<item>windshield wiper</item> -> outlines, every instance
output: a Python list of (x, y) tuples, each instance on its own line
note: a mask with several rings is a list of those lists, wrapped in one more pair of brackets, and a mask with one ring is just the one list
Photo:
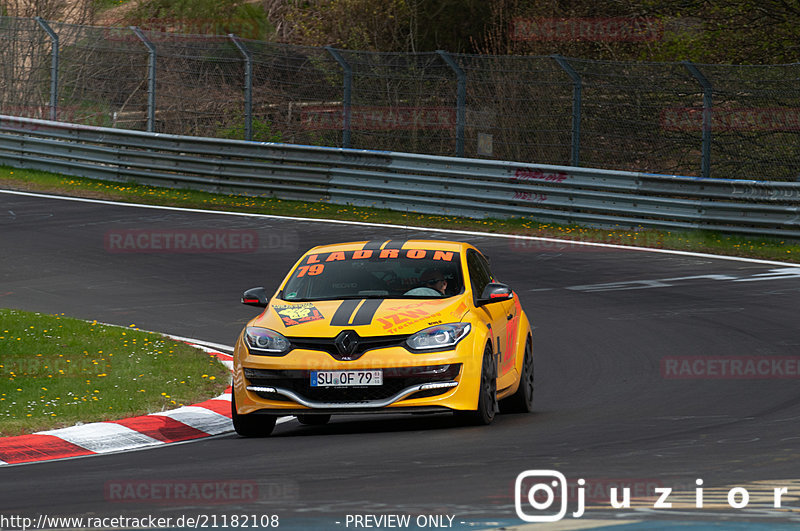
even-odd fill
[(323, 301), (346, 300), (378, 299), (402, 298), (397, 296), (393, 296), (389, 294), (382, 295), (355, 295), (335, 296), (315, 298), (304, 298), (284, 299), (280, 299), (288, 302), (314, 302)]

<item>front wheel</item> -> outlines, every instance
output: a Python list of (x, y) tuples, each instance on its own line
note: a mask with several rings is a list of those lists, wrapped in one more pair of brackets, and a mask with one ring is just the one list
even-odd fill
[(478, 405), (476, 410), (468, 411), (456, 411), (455, 415), (462, 423), (473, 425), (487, 425), (491, 424), (498, 409), (497, 392), (496, 366), (491, 350), (491, 346), (487, 345), (483, 357), (480, 384)]
[(237, 434), (243, 437), (268, 437), (272, 432), (276, 424), (277, 417), (273, 415), (243, 414), (238, 414), (235, 399), (235, 394), (232, 394), (231, 406), (233, 426)]
[(500, 402), (501, 411), (504, 413), (527, 413), (533, 411), (534, 379), (534, 365), (531, 342), (529, 339), (526, 343), (520, 380), (518, 389), (514, 394)]

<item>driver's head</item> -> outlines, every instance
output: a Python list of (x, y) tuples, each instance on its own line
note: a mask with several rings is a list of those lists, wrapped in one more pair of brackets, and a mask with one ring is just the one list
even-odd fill
[(420, 280), (424, 286), (434, 289), (444, 295), (447, 286), (447, 282), (445, 279), (443, 274), (438, 269), (428, 269), (422, 273)]

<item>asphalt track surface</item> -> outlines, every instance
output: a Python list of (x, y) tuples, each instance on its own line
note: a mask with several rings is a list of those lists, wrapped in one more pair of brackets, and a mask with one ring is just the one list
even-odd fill
[[(280, 515), (282, 526), (346, 529), (346, 514), (454, 515), (454, 527), (465, 529), (518, 521), (513, 505), (516, 475), (528, 469), (551, 469), (591, 483), (671, 486), (694, 502), (695, 479), (702, 478), (708, 493), (704, 510), (685, 507), (673, 496), (671, 509), (638, 508), (614, 510), (596, 500), (587, 501), (591, 518), (776, 523), (798, 521), (800, 504), (800, 386), (796, 377), (670, 379), (665, 373), (665, 360), (676, 357), (796, 359), (800, 356), (800, 268), (702, 257), (443, 233), (432, 230), (371, 227), (98, 204), (0, 193), (0, 306), (93, 319), (230, 345), (255, 310), (238, 304), (242, 290), (262, 284), (271, 291), (302, 252), (316, 244), (353, 240), (440, 238), (470, 241), (491, 257), (495, 276), (513, 286), (534, 325), (536, 372), (535, 414), (498, 416), (490, 427), (459, 427), (447, 416), (343, 416), (322, 427), (306, 427), (294, 421), (282, 423), (270, 439), (244, 439), (231, 434), (149, 450), (2, 468), (0, 472), (0, 514), (79, 516), (223, 514)], [(195, 253), (111, 252), (106, 235), (127, 230), (180, 231), (196, 230), (255, 231), (259, 249), (246, 253), (214, 252)], [(236, 498), (221, 491), (212, 499), (121, 499), (108, 490), (118, 485), (201, 484), (207, 481), (259, 486), (257, 496)], [(713, 501), (711, 493), (734, 485), (752, 489), (756, 481), (767, 488), (788, 486), (781, 511), (756, 502), (741, 510)]]

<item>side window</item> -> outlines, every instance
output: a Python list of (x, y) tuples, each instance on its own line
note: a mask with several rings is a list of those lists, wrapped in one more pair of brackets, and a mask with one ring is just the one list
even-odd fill
[(475, 250), (469, 249), (467, 256), (467, 265), (473, 292), (474, 299), (478, 299), (481, 295), (485, 287), (491, 282), (492, 278), (484, 259)]
[(491, 282), (496, 281), (492, 273), (491, 274), (491, 269), (488, 260), (482, 254), (478, 254), (478, 260), (485, 270)]

